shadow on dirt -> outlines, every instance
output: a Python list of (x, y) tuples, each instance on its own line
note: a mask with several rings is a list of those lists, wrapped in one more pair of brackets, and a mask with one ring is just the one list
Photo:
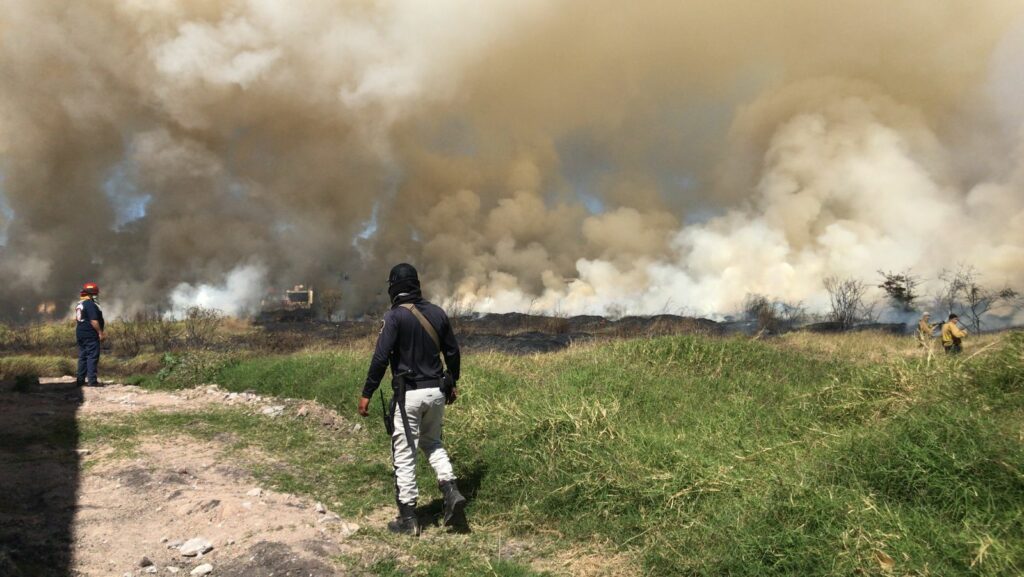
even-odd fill
[(0, 520), (0, 575), (7, 577), (65, 577), (72, 574), (72, 526), (76, 509), (76, 497), (79, 481), (79, 455), (76, 451), (79, 439), (76, 413), (83, 400), (82, 390), (72, 382), (40, 384), (37, 379), (28, 380), (23, 378), (15, 382), (0, 383)]
[(305, 576), (330, 577), (338, 574), (332, 568), (318, 561), (306, 558), (298, 554), (286, 544), (276, 542), (260, 541), (248, 549), (245, 554), (224, 564), (224, 568), (219, 570), (216, 574), (222, 577), (271, 577), (292, 575), (297, 576)]

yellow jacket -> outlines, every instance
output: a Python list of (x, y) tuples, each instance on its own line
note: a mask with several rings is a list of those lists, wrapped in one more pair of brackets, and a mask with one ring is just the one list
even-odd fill
[(918, 329), (918, 336), (919, 340), (923, 341), (927, 341), (931, 338), (933, 331), (934, 327), (927, 319), (922, 318), (919, 322)]
[(967, 332), (959, 327), (955, 322), (950, 321), (943, 324), (941, 332), (942, 340), (944, 346), (951, 345), (960, 340), (967, 337)]

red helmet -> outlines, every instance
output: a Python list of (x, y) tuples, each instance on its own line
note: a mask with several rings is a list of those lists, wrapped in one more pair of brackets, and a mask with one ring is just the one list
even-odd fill
[(96, 283), (92, 282), (88, 282), (83, 285), (82, 290), (82, 294), (93, 295), (99, 295), (100, 292), (99, 287)]

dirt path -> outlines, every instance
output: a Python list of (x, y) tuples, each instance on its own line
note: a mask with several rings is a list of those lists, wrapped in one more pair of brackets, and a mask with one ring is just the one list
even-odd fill
[[(247, 471), (223, 459), (230, 438), (200, 442), (189, 436), (145, 440), (126, 457), (117, 455), (111, 447), (80, 449), (76, 424), (78, 419), (114, 416), (143, 411), (185, 412), (217, 405), (245, 405), (271, 416), (285, 410), (282, 403), (250, 395), (228, 394), (210, 387), (180, 392), (154, 392), (122, 384), (80, 389), (69, 379), (45, 379), (29, 392), (0, 391), (0, 410), (4, 416), (0, 477), (7, 480), (0, 518), (0, 575), (78, 575), (84, 577), (200, 573), (203, 565), (213, 565), (215, 576), (327, 576), (348, 574), (336, 559), (353, 548), (347, 542), (361, 527), (308, 499), (261, 488)], [(190, 555), (190, 539), (206, 552)]]
[[(246, 471), (218, 461), (223, 449), (216, 442), (201, 444), (186, 437), (142, 443), (135, 458), (114, 460), (86, 470), (79, 489), (79, 510), (74, 520), (75, 547), (74, 568), (84, 575), (121, 575), (125, 572), (145, 573), (139, 562), (146, 556), (159, 571), (175, 568), (189, 570), (203, 562), (231, 569), (217, 571), (216, 575), (233, 575), (241, 568), (247, 569), (242, 574), (334, 575), (328, 559), (344, 552), (344, 541), (360, 527), (329, 512), (318, 512), (315, 503), (287, 494), (279, 494), (260, 488)], [(213, 549), (203, 556), (186, 557), (180, 546), (187, 540), (204, 539)], [(251, 560), (262, 552), (275, 559)], [(93, 456), (84, 457), (86, 466)]]

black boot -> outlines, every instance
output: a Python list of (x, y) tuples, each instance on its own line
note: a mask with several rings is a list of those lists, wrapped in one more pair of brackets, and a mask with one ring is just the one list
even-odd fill
[(439, 487), (443, 495), (444, 503), (443, 501), (444, 526), (450, 526), (464, 521), (464, 510), (467, 503), (466, 499), (459, 491), (455, 479), (439, 483)]
[(398, 503), (399, 514), (395, 520), (388, 522), (387, 529), (393, 533), (404, 534), (414, 536), (420, 536), (420, 530), (415, 512), (416, 503), (410, 504)]

